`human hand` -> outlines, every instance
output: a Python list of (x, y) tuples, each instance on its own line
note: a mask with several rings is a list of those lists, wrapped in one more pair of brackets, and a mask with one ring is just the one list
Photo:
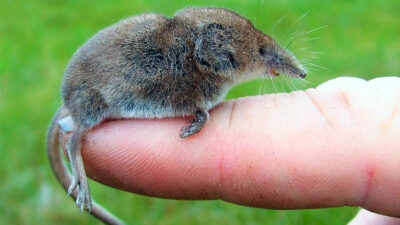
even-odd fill
[[(277, 94), (244, 98), (233, 101), (224, 102), (211, 111), (210, 119), (200, 133), (183, 140), (178, 137), (180, 128), (187, 123), (187, 119), (180, 118), (157, 120), (120, 120), (104, 123), (87, 135), (82, 152), (88, 176), (104, 184), (131, 192), (164, 198), (185, 199), (218, 199), (243, 205), (275, 209), (296, 209), (347, 206), (358, 206), (378, 214), (362, 212), (350, 224), (377, 224), (373, 222), (383, 218), (389, 224), (400, 223), (399, 219), (384, 216), (400, 217), (400, 79), (392, 77), (380, 78), (369, 81), (343, 77), (326, 82), (315, 89), (293, 92), (289, 94)], [(371, 217), (365, 222), (366, 214)]]

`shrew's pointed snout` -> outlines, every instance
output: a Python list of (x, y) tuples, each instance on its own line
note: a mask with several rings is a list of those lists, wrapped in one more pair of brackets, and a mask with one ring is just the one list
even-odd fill
[(267, 72), (269, 75), (274, 77), (280, 74), (285, 74), (297, 78), (302, 78), (302, 79), (306, 77), (306, 71), (296, 58), (295, 56), (291, 54), (288, 50), (284, 50), (276, 46), (272, 48), (265, 48), (260, 49), (260, 55), (262, 56), (267, 68)]
[(300, 78), (305, 78), (306, 76), (306, 72), (304, 71), (302, 71), (299, 75)]

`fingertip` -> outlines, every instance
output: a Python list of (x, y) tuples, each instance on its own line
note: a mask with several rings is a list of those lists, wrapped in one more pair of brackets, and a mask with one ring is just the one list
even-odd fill
[(391, 217), (374, 213), (364, 209), (360, 209), (360, 210), (356, 215), (347, 225), (399, 225), (400, 223), (400, 219), (398, 218)]
[(342, 89), (346, 89), (350, 88), (351, 89), (360, 86), (364, 85), (368, 82), (365, 79), (354, 77), (341, 76), (327, 81), (321, 84), (316, 87), (317, 90), (326, 91), (337, 90), (338, 88)]
[(384, 89), (391, 88), (396, 89), (400, 88), (400, 78), (395, 76), (390, 76), (392, 77), (380, 77), (369, 80), (368, 83), (378, 88), (382, 88)]

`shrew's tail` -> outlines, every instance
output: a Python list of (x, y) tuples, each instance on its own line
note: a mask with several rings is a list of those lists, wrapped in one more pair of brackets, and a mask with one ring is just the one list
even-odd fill
[[(53, 117), (47, 134), (47, 153), (50, 163), (52, 169), (54, 173), (58, 180), (66, 191), (67, 191), (72, 181), (72, 176), (67, 167), (63, 159), (60, 147), (59, 137), (60, 133), (60, 127), (58, 123), (58, 119), (62, 118), (68, 114), (66, 109), (63, 106), (58, 109), (56, 113)], [(123, 225), (124, 223), (105, 209), (98, 204), (93, 202), (92, 208), (90, 212), (86, 211), (91, 214), (106, 224), (115, 225)], [(70, 196), (76, 201), (77, 195), (76, 189)]]

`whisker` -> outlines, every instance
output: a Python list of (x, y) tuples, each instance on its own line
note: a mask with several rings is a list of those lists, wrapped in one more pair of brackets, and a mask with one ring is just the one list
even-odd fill
[(305, 79), (301, 79), (302, 82), (305, 83), (312, 85), (315, 85), (315, 83), (311, 81)]
[(297, 83), (295, 83), (297, 79), (289, 79), (289, 84), (291, 85), (289, 85), (291, 89), (291, 91), (294, 91), (300, 89), (297, 87), (299, 86), (295, 84)]
[(313, 66), (318, 68), (323, 69), (327, 71), (332, 72), (331, 70), (327, 68), (313, 63), (307, 62), (306, 64)]
[(320, 69), (313, 66), (306, 64), (308, 63), (303, 63), (303, 67), (308, 71), (319, 71)]
[[(320, 70), (312, 67), (307, 67), (307, 70), (310, 71), (318, 71)], [(303, 67), (305, 67), (304, 65)]]
[(288, 87), (290, 92), (294, 90), (293, 89), (289, 83), (287, 77), (289, 76), (284, 76), (283, 80), (286, 86), (287, 87)]
[[(300, 23), (298, 22), (300, 21), (308, 15), (310, 11), (308, 11), (306, 12), (297, 18), (287, 30), (291, 30), (296, 23)], [(300, 32), (298, 31), (293, 32), (290, 36), (288, 35), (286, 35), (285, 39), (286, 41), (289, 37), (293, 37), (294, 35), (298, 35), (296, 34)]]
[(302, 39), (305, 41), (303, 42), (306, 42), (316, 40), (320, 38), (320, 36), (317, 37), (307, 38)]
[(317, 59), (321, 59), (320, 58), (319, 56), (306, 56), (308, 57), (303, 57), (301, 60), (301, 62), (305, 64), (306, 63), (312, 62), (313, 61)]
[(271, 76), (269, 76), (270, 80), (271, 80), (272, 84), (273, 87), (275, 92), (278, 92), (278, 90), (275, 85), (274, 80)]
[(291, 44), (295, 42), (294, 41), (300, 37), (301, 37), (306, 34), (304, 33), (306, 32), (295, 32), (295, 35), (292, 35), (291, 39), (290, 40), (286, 46), (285, 46), (283, 51), (281, 55), (282, 55), (286, 52), (287, 52)]
[[(280, 23), (285, 19), (287, 15), (284, 15), (278, 19), (273, 26), (272, 32), (272, 36), (275, 37), (276, 35), (277, 28)], [(283, 43), (278, 43), (281, 44)]]
[[(261, 101), (261, 96), (262, 88), (265, 80), (264, 76), (261, 80), (261, 82), (259, 82), (259, 86), (258, 95), (256, 97), (257, 102)], [(259, 111), (259, 107), (257, 107), (256, 109), (256, 113), (257, 115)]]
[(310, 51), (307, 53), (315, 55), (319, 55), (323, 54), (323, 52), (317, 51)]
[(304, 18), (308, 15), (310, 11), (308, 11), (302, 15), (297, 19), (296, 18), (295, 23), (298, 22)]
[(318, 55), (314, 55), (310, 54), (308, 55), (304, 57), (303, 57), (301, 61), (304, 62), (309, 62), (310, 59), (318, 59), (321, 57)]
[[(320, 38), (320, 36), (316, 37), (308, 38), (304, 38), (298, 39), (300, 40), (296, 43), (303, 43), (303, 44), (310, 41), (316, 40)], [(295, 49), (294, 47), (297, 45), (292, 45), (292, 48)], [(305, 50), (305, 48), (300, 48), (303, 50)], [(298, 38), (297, 36), (296, 38)]]
[(312, 85), (314, 85), (314, 82), (304, 79), (296, 79), (295, 81), (300, 83), (305, 86), (305, 84)]
[(262, 93), (262, 88), (265, 80), (264, 76), (261, 81), (260, 83), (259, 81), (259, 86), (258, 95), (261, 95)]
[[(298, 38), (314, 32), (325, 28), (329, 26), (330, 25), (324, 25), (319, 27), (318, 27), (314, 29), (302, 32), (294, 32), (295, 35), (292, 35), (292, 37), (290, 41), (288, 43), (284, 48), (284, 50), (281, 55), (283, 55), (288, 49), (293, 42)], [(313, 40), (320, 38), (318, 37), (311, 37), (313, 38), (303, 39), (305, 40), (304, 42), (310, 41)]]
[(311, 30), (305, 32), (305, 34), (309, 34), (316, 31), (323, 29), (329, 26), (330, 25), (325, 25), (321, 26)]

